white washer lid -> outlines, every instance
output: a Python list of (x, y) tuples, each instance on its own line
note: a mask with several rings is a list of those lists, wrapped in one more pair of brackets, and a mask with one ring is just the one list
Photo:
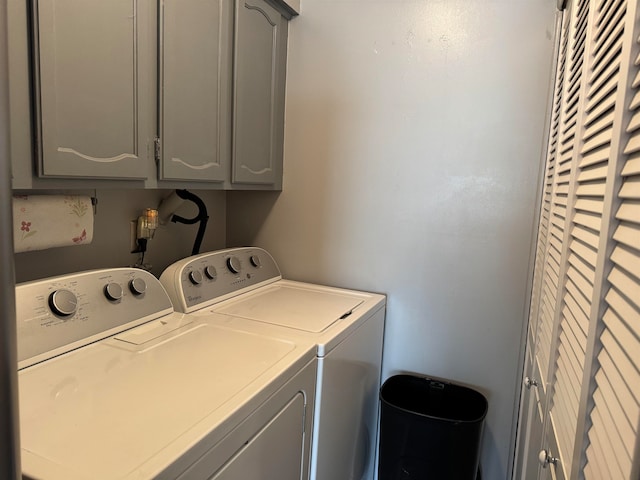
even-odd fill
[(243, 296), (239, 299), (213, 310), (217, 313), (235, 316), (309, 332), (318, 333), (323, 331), (335, 322), (343, 317), (365, 301), (361, 298), (353, 295), (296, 286), (276, 284), (265, 288), (258, 292)]
[[(129, 351), (114, 347), (119, 341), (110, 339), (95, 344), (20, 371), (20, 409), (24, 472), (34, 478), (68, 479), (73, 478), (94, 479), (149, 478), (157, 473), (151, 468), (145, 474), (142, 464), (154, 458), (154, 465), (170, 463), (201, 435), (213, 429), (239, 409), (241, 404), (251, 398), (291, 363), (275, 367), (278, 361), (296, 349), (295, 343), (246, 332), (237, 332), (205, 323), (194, 326), (184, 332), (164, 341), (149, 342), (154, 345), (146, 349)], [(251, 384), (261, 376), (263, 381)]]

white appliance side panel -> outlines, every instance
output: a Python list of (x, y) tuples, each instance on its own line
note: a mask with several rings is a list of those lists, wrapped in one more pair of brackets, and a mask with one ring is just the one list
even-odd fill
[(364, 302), (368, 297), (362, 294), (342, 293), (296, 286), (275, 284), (236, 301), (232, 301), (224, 306), (215, 309), (216, 313), (227, 314), (295, 329), (307, 332), (318, 333), (323, 331), (346, 314), (352, 311)]
[(317, 393), (316, 413), (314, 417), (314, 435), (312, 455), (312, 480), (333, 480), (337, 479), (374, 480), (375, 456), (378, 419), (378, 395), (380, 383), (383, 336), (385, 310), (381, 309), (319, 362), (321, 371)]

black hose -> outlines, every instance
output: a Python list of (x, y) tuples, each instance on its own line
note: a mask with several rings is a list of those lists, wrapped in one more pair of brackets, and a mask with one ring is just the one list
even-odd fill
[(188, 200), (196, 204), (198, 208), (198, 214), (193, 219), (187, 219), (175, 214), (171, 217), (171, 221), (175, 223), (192, 224), (199, 222), (199, 225), (191, 255), (195, 255), (199, 253), (201, 245), (206, 229), (207, 223), (209, 218), (207, 212), (206, 206), (202, 200), (196, 195), (186, 190), (176, 190), (176, 193), (181, 199)]

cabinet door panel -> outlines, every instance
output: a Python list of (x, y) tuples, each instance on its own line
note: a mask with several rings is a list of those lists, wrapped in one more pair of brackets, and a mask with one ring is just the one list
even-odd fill
[(274, 184), (281, 172), (284, 112), (284, 77), (285, 71), (287, 23), (280, 13), (263, 0), (242, 0), (237, 3), (236, 19), (235, 88), (233, 160), (232, 182), (259, 184)]
[(230, 155), (231, 83), (232, 12), (230, 0), (164, 0), (162, 10), (161, 25), (162, 51), (161, 55), (160, 134), (162, 145), (162, 164), (160, 171), (162, 179), (183, 179), (221, 182), (225, 180)]
[(40, 175), (47, 176), (132, 178), (144, 178), (147, 168), (147, 145), (144, 100), (144, 95), (140, 88), (146, 78), (139, 57), (146, 54), (143, 31), (147, 14), (143, 3), (136, 0), (52, 0), (35, 2), (36, 30), (36, 75), (39, 91), (37, 97), (40, 168)]

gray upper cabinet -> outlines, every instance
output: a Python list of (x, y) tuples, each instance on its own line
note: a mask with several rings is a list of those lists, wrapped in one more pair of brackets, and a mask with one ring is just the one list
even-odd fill
[(34, 32), (36, 93), (34, 97), (36, 112), (37, 149), (40, 176), (141, 179), (147, 175), (150, 149), (148, 103), (149, 78), (147, 72), (149, 34), (146, 27), (149, 18), (148, 3), (142, 0), (34, 0)]
[(277, 190), (282, 188), (286, 55), (288, 22), (296, 13), (297, 0), (34, 0), (8, 3), (10, 59), (11, 137), (14, 189), (82, 187), (191, 188)]
[(234, 78), (234, 104), (232, 184), (266, 185), (274, 189), (281, 188), (284, 127), (284, 107), (287, 31), (288, 23), (281, 13), (266, 0), (236, 0)]
[(233, 30), (232, 0), (162, 0), (160, 7), (160, 53), (159, 126), (160, 154), (159, 174), (161, 179), (218, 182), (224, 182), (228, 176), (231, 146), (231, 93)]

